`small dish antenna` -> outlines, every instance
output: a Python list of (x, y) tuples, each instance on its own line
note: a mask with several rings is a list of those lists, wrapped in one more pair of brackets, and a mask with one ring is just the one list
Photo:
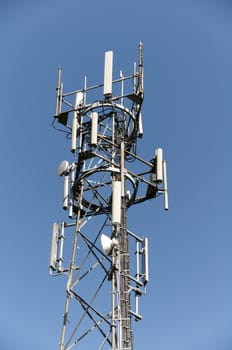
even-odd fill
[(104, 234), (102, 234), (101, 237), (101, 244), (104, 252), (107, 256), (111, 254), (113, 247), (117, 245), (118, 241), (115, 238), (111, 239), (107, 236)]
[(60, 164), (57, 170), (57, 175), (59, 176), (68, 175), (69, 166), (69, 162), (67, 160), (63, 160)]

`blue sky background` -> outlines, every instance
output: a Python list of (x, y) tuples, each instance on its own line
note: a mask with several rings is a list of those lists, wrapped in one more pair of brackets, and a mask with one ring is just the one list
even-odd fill
[(135, 324), (135, 349), (178, 350), (232, 350), (232, 296), (231, 167), (232, 65), (232, 5), (230, 1), (188, 0), (100, 1), (26, 1), (5, 0), (0, 3), (0, 107), (1, 215), (0, 254), (1, 258), (0, 319), (0, 348), (4, 350), (26, 349), (41, 350), (58, 349), (65, 297), (66, 279), (49, 277), (48, 271), (52, 223), (66, 217), (61, 208), (62, 182), (56, 175), (57, 166), (61, 160), (70, 158), (69, 144), (61, 133), (57, 133), (51, 127), (55, 106), (55, 93), (58, 64), (62, 65), (65, 90), (81, 88), (85, 74), (90, 84), (101, 83), (103, 76), (104, 51), (114, 50), (115, 75), (121, 67), (125, 73), (131, 73), (133, 63), (137, 58), (137, 44), (142, 39), (144, 46), (145, 82), (144, 119), (144, 138), (139, 142), (138, 153), (146, 159), (150, 159), (155, 148), (163, 147), (168, 164), (168, 172), (170, 211), (165, 213), (160, 199), (143, 204), (129, 212), (129, 228), (150, 238), (150, 281), (146, 297), (141, 300), (142, 321)]

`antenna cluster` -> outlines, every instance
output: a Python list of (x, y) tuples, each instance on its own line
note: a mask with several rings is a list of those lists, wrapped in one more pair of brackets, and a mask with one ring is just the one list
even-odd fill
[[(104, 75), (103, 83), (88, 87), (86, 76), (81, 89), (70, 92), (64, 92), (61, 67), (58, 71), (58, 78), (56, 100), (56, 110), (53, 123), (54, 127), (65, 132), (70, 140), (70, 150), (72, 154), (72, 161), (62, 160), (56, 173), (64, 179), (62, 208), (67, 211), (67, 220), (53, 225), (50, 265), (50, 274), (55, 275), (64, 274), (68, 276), (65, 309), (59, 350), (69, 350), (83, 342), (91, 348), (96, 344), (96, 349), (133, 350), (132, 319), (137, 321), (142, 319), (139, 309), (139, 298), (146, 293), (147, 283), (149, 279), (148, 256), (148, 238), (141, 237), (127, 229), (127, 211), (130, 206), (164, 195), (164, 209), (168, 210), (168, 196), (166, 166), (161, 147), (156, 149), (151, 160), (147, 161), (137, 155), (137, 140), (143, 136), (142, 115), (142, 105), (144, 96), (143, 81), (143, 62), (142, 43), (139, 43), (138, 65), (134, 63), (132, 75), (125, 75), (120, 70), (118, 79), (113, 79), (113, 51), (105, 52)], [(73, 312), (76, 306), (78, 311)]]

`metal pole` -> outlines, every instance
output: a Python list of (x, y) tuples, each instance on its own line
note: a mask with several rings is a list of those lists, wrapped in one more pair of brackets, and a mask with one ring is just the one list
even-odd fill
[(112, 266), (113, 270), (112, 277), (112, 323), (111, 327), (112, 337), (112, 350), (116, 350), (116, 332), (115, 315), (115, 281), (116, 283), (115, 274), (116, 256), (115, 257), (116, 251), (115, 253), (115, 248), (113, 249), (112, 260)]
[(72, 286), (72, 283), (73, 273), (75, 269), (75, 258), (76, 254), (77, 244), (78, 235), (80, 227), (80, 221), (81, 207), (83, 192), (83, 184), (82, 182), (80, 189), (79, 200), (80, 204), (76, 220), (76, 226), (74, 234), (74, 238), (72, 250), (72, 255), (70, 264), (68, 281), (67, 286), (67, 293), (65, 307), (64, 317), (62, 329), (60, 345), (60, 350), (64, 350), (65, 348), (64, 342), (66, 329), (67, 319), (69, 309), (70, 295), (70, 290)]
[(124, 138), (124, 134), (122, 137), (120, 150), (121, 186), (121, 194), (122, 198), (121, 203), (121, 218), (120, 241), (120, 262), (121, 284), (120, 299), (121, 321), (121, 343), (122, 349), (128, 349), (132, 350), (131, 333), (131, 319), (129, 311), (130, 309), (129, 286), (129, 251), (127, 229), (127, 217), (126, 219), (127, 206), (125, 198), (125, 154), (124, 147), (125, 149)]

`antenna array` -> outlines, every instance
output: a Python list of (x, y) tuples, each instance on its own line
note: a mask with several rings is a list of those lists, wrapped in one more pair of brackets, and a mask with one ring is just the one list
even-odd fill
[(142, 43), (140, 43), (138, 65), (134, 64), (133, 73), (125, 77), (121, 70), (118, 78), (113, 81), (113, 52), (108, 50), (105, 54), (104, 77), (103, 84), (88, 87), (86, 76), (82, 89), (64, 93), (61, 68), (59, 68), (56, 101), (56, 111), (53, 125), (60, 124), (70, 140), (70, 150), (73, 155), (73, 162), (62, 161), (58, 169), (58, 175), (64, 178), (63, 201), (63, 209), (67, 211), (67, 220), (53, 225), (50, 265), (50, 275), (67, 275), (66, 300), (60, 344), (60, 350), (69, 350), (82, 344), (87, 348), (122, 350), (133, 350), (132, 319), (138, 321), (142, 319), (139, 309), (139, 298), (146, 293), (146, 287), (149, 280), (148, 251), (148, 239), (140, 237), (127, 228), (127, 208), (164, 194), (164, 209), (168, 209), (166, 166), (161, 147), (156, 150), (151, 161), (147, 161), (138, 156), (136, 151), (137, 139), (143, 137), (142, 116), (142, 106), (144, 94), (143, 85), (143, 64)]

